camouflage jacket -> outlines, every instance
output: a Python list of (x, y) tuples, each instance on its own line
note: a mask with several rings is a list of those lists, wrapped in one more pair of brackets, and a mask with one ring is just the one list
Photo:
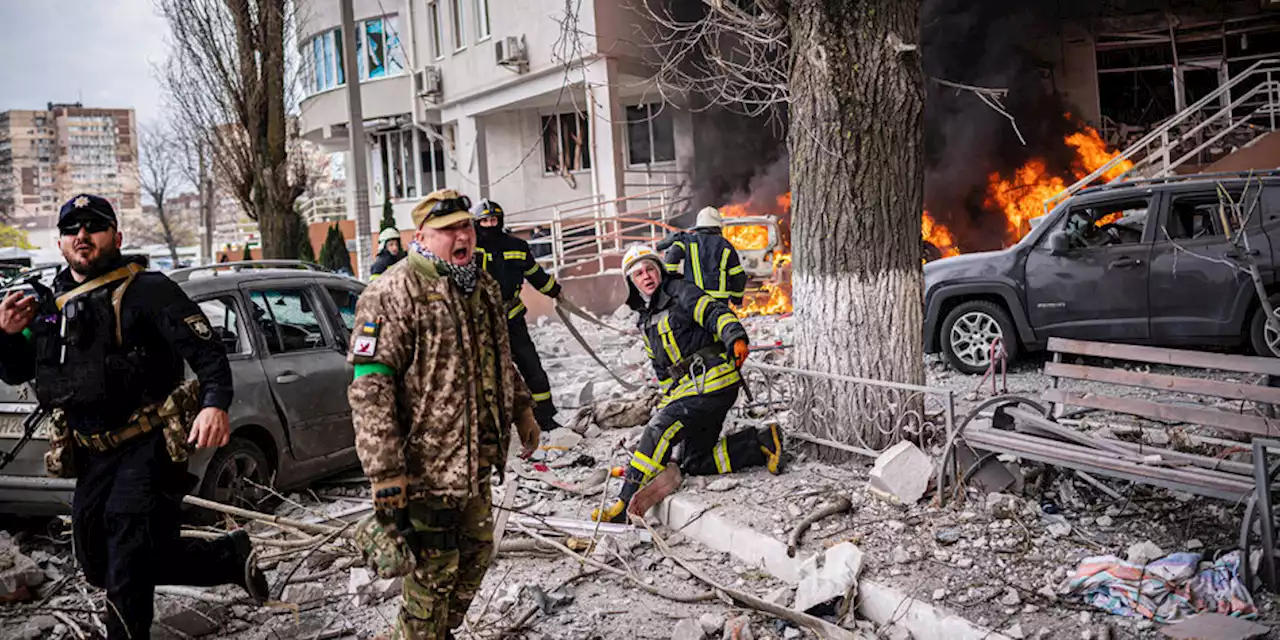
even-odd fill
[(412, 251), (407, 258), (394, 265), (367, 287), (358, 300), (348, 359), (357, 369), (348, 395), (353, 412), (357, 452), (367, 476), (375, 482), (406, 474), (412, 488), (420, 487), (432, 496), (463, 499), (488, 489), (479, 480), (491, 466), (505, 464), (512, 422), (533, 405), (531, 395), (512, 363), (505, 311), (497, 281), (482, 271), (476, 291), (467, 297), (436, 271), (433, 263)]

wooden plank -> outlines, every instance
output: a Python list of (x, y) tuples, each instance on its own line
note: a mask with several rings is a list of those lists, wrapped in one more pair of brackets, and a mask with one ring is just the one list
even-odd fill
[(1047, 349), (1053, 352), (1177, 366), (1195, 367), (1258, 374), (1280, 375), (1280, 359), (1238, 355), (1222, 354), (1114, 343), (1106, 343), (1060, 338), (1050, 338)]
[(1128, 455), (1127, 451), (1123, 448), (1114, 446), (1108, 441), (1090, 436), (1023, 409), (1012, 407), (1004, 410), (1008, 415), (1014, 418), (1019, 427), (1028, 427), (1085, 447), (1107, 450), (1122, 455)]
[[(1250, 463), (1234, 461), (1187, 453), (1171, 449), (1142, 444), (1138, 444), (1109, 438), (1100, 438), (1140, 457), (1155, 454), (1159, 455), (1168, 462), (1182, 463), (1209, 469), (1222, 471), (1251, 478), (1255, 467)], [(1241, 447), (1248, 448), (1245, 443), (1240, 443)]]
[(1237, 400), (1245, 400), (1268, 404), (1280, 405), (1280, 389), (1252, 384), (1211, 380), (1071, 364), (1050, 362), (1045, 365), (1044, 374), (1057, 377), (1107, 383), (1165, 391), (1180, 392)]
[(1236, 475), (1204, 469), (1187, 470), (1145, 465), (1118, 458), (1112, 453), (1011, 432), (971, 426), (963, 434), (964, 440), (975, 449), (1012, 454), (1027, 459), (1110, 477), (1204, 495), (1230, 501), (1238, 501), (1253, 492), (1253, 480)]
[(1280, 436), (1280, 420), (1271, 420), (1261, 417), (1228, 413), (1220, 410), (1178, 406), (1134, 398), (1123, 398), (1101, 395), (1084, 395), (1059, 389), (1048, 389), (1041, 394), (1046, 401), (1075, 406), (1099, 409), (1171, 422), (1182, 422), (1224, 429), (1258, 436), (1275, 437)]

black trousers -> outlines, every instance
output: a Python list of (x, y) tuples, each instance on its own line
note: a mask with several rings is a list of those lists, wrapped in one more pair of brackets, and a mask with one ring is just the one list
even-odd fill
[(120, 448), (106, 453), (78, 450), (78, 479), (73, 500), (73, 541), (76, 557), (89, 583), (107, 591), (107, 640), (149, 639), (154, 612), (154, 590), (157, 585), (211, 586), (244, 583), (244, 565), (238, 561), (234, 543), (226, 537), (213, 541), (180, 538), (180, 499), (193, 486), (195, 477), (169, 458), (161, 433), (152, 432), (125, 443)]
[(681, 473), (688, 475), (707, 475), (731, 473), (739, 469), (763, 465), (767, 461), (755, 429), (742, 430), (724, 438), (719, 437), (727, 414), (736, 401), (740, 383), (722, 390), (678, 399), (659, 410), (648, 423), (627, 470), (620, 498), (628, 503), (637, 490), (664, 469), (676, 444), (683, 442), (682, 454), (678, 462)]
[(513, 359), (535, 400), (535, 417), (544, 431), (560, 426), (552, 420), (556, 413), (552, 397), (549, 380), (529, 332), (525, 315), (521, 315), (508, 321), (508, 326)]

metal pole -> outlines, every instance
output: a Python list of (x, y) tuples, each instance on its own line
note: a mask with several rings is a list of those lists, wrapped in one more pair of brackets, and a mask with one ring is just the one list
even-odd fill
[(1263, 442), (1256, 440), (1252, 443), (1255, 474), (1255, 494), (1261, 522), (1261, 531), (1263, 555), (1263, 567), (1265, 571), (1263, 578), (1263, 583), (1274, 590), (1276, 582), (1275, 560), (1273, 555), (1274, 541), (1271, 495), (1269, 479), (1269, 466), (1266, 454), (1267, 449)]
[(199, 181), (199, 191), (202, 232), (202, 258), (207, 265), (216, 262), (213, 251), (214, 216), (212, 211), (213, 185), (209, 175), (209, 169), (203, 142), (197, 142)]
[(1268, 107), (1271, 131), (1275, 132), (1276, 128), (1275, 114), (1277, 106), (1276, 86), (1273, 82), (1272, 78), (1272, 74), (1269, 70), (1267, 73), (1268, 97)]
[(363, 128), (363, 119), (357, 60), (354, 19), (353, 0), (340, 0), (344, 53), (344, 71), (349, 113), (348, 131), (351, 160), (347, 175), (353, 185), (353, 199), (348, 204), (348, 215), (355, 219), (357, 255), (356, 278), (367, 279), (372, 260), (372, 239), (367, 180), (366, 152)]

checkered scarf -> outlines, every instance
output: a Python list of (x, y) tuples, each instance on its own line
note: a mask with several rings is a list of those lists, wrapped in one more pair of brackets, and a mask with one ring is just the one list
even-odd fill
[(410, 249), (433, 262), (438, 272), (443, 274), (466, 295), (470, 296), (476, 288), (478, 281), (478, 266), (473, 256), (472, 261), (466, 265), (458, 266), (444, 260), (414, 240), (410, 244)]

